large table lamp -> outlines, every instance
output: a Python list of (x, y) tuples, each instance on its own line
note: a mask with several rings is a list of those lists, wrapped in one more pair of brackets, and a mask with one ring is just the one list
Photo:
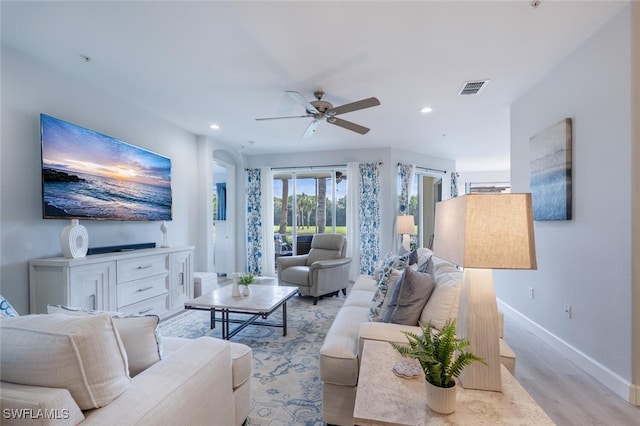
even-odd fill
[(460, 294), (457, 325), (457, 336), (470, 342), (470, 351), (484, 359), (487, 365), (480, 363), (473, 363), (465, 368), (460, 376), (461, 385), (466, 388), (495, 391), (501, 391), (501, 377), (498, 311), (491, 269), (537, 269), (536, 262), (531, 193), (512, 193), (508, 194), (471, 194), (442, 201), (436, 205), (433, 253), (437, 256), (463, 267), (463, 280)]
[(398, 234), (402, 235), (402, 245), (408, 252), (410, 249), (410, 235), (415, 233), (415, 223), (413, 215), (401, 215), (397, 217), (397, 230)]

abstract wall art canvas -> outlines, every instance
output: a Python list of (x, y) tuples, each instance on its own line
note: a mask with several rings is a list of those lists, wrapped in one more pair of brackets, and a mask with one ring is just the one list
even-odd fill
[(571, 118), (566, 118), (560, 122), (530, 138), (530, 187), (532, 198), (534, 214), (534, 220), (539, 221), (568, 220), (572, 219), (572, 123)]

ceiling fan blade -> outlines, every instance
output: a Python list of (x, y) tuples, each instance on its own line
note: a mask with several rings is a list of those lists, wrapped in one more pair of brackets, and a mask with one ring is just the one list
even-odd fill
[(374, 97), (369, 98), (365, 99), (340, 106), (332, 108), (326, 111), (326, 116), (333, 116), (350, 112), (380, 105), (380, 101)]
[(314, 119), (309, 125), (305, 131), (303, 138), (308, 138), (312, 136), (315, 132), (317, 128), (319, 121), (320, 120)]
[(326, 120), (327, 122), (361, 134), (366, 134), (370, 129), (366, 127), (335, 117), (328, 117)]
[(308, 113), (318, 114), (319, 112), (307, 99), (298, 92), (296, 91), (285, 91), (286, 94), (293, 100), (297, 103), (304, 107), (306, 111), (310, 112)]
[(283, 119), (298, 118), (302, 118), (313, 117), (313, 115), (311, 114), (305, 114), (307, 115), (291, 116), (276, 117), (258, 118), (254, 119), (258, 121), (271, 120)]

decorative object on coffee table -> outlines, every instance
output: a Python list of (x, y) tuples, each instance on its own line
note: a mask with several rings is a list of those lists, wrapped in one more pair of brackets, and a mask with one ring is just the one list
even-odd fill
[(465, 350), (469, 345), (468, 341), (456, 338), (456, 320), (446, 322), (441, 331), (432, 333), (430, 323), (426, 326), (422, 326), (422, 336), (412, 332), (403, 332), (407, 337), (409, 346), (391, 342), (391, 344), (398, 352), (404, 356), (418, 360), (425, 374), (426, 390), (426, 403), (433, 411), (443, 414), (450, 414), (455, 411), (456, 399), (456, 384), (455, 380), (466, 366), (476, 361), (484, 363), (483, 359)]
[(88, 248), (88, 234), (86, 228), (79, 224), (79, 219), (71, 219), (71, 223), (63, 228), (60, 235), (61, 250), (65, 258), (78, 258), (86, 256)]
[(240, 288), (240, 292), (242, 296), (249, 296), (251, 292), (249, 286), (251, 284), (255, 282), (255, 278), (253, 274), (249, 273), (241, 275), (238, 279), (238, 283), (241, 287)]
[(469, 194), (436, 203), (434, 255), (464, 268), (457, 320), (457, 336), (469, 341), (475, 354), (483, 358), (487, 366), (476, 364), (469, 366), (460, 376), (460, 383), (466, 388), (482, 390), (501, 391), (501, 381), (499, 323), (496, 298), (493, 283), (492, 269), (537, 269), (536, 261), (531, 193), (511, 193), (507, 194)]

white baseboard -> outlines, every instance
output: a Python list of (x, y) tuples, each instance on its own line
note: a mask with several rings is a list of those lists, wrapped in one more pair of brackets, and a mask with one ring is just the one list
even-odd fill
[(498, 299), (498, 307), (503, 313), (534, 334), (553, 348), (561, 353), (594, 378), (617, 395), (632, 404), (637, 406), (640, 405), (640, 386), (633, 384), (606, 367), (560, 338), (531, 320), (510, 306)]

